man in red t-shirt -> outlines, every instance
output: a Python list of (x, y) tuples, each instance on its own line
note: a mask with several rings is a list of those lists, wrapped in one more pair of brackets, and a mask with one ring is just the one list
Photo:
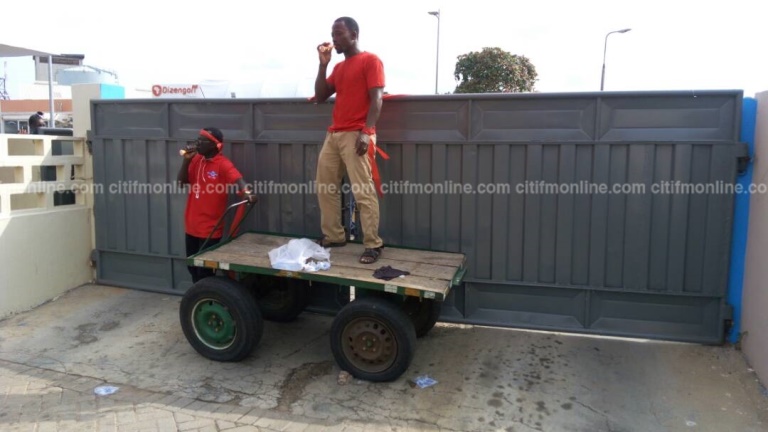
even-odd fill
[[(355, 199), (359, 207), (363, 233), (364, 252), (360, 258), (360, 263), (369, 264), (376, 262), (381, 254), (383, 242), (378, 234), (380, 214), (378, 198), (372, 175), (372, 166), (374, 162), (376, 139), (375, 126), (381, 112), (383, 91), (385, 80), (383, 65), (380, 59), (374, 54), (360, 50), (357, 45), (360, 27), (354, 19), (347, 17), (337, 18), (332, 27), (332, 43), (326, 42), (317, 46), (320, 62), (315, 84), (315, 101), (323, 102), (336, 92), (332, 124), (329, 128), (318, 159), (317, 178), (317, 192), (321, 215), (321, 228), (324, 237), (318, 242), (325, 247), (343, 246), (347, 243), (341, 220), (341, 196), (340, 185), (345, 172), (349, 177)], [(344, 54), (345, 59), (335, 66), (330, 76), (326, 78), (333, 47), (338, 54)]]
[[(182, 184), (189, 184), (190, 188), (185, 213), (186, 252), (188, 257), (198, 252), (227, 208), (229, 185), (236, 184), (238, 193), (247, 195), (247, 199), (254, 204), (258, 198), (252, 194), (252, 190), (244, 181), (241, 174), (229, 159), (222, 155), (223, 135), (218, 128), (203, 128), (195, 143), (195, 147), (184, 153), (184, 159), (176, 179)], [(192, 276), (193, 283), (214, 274), (214, 270), (189, 266), (188, 268)], [(223, 227), (219, 226), (205, 246), (211, 246), (219, 242), (223, 234)]]

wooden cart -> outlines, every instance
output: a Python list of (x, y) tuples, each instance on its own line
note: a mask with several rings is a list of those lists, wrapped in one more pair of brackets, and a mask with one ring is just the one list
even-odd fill
[[(306, 307), (313, 281), (354, 287), (354, 299), (339, 310), (332, 323), (330, 335), (331, 349), (339, 366), (357, 378), (372, 381), (392, 381), (407, 370), (413, 357), (417, 337), (424, 336), (435, 324), (440, 314), (441, 304), (453, 286), (460, 284), (465, 273), (465, 258), (463, 254), (393, 247), (386, 247), (380, 259), (375, 264), (363, 264), (358, 261), (363, 249), (362, 244), (350, 243), (343, 247), (331, 249), (331, 267), (327, 270), (312, 272), (278, 270), (271, 267), (268, 252), (287, 243), (292, 237), (271, 233), (247, 232), (187, 258), (189, 265), (217, 270), (217, 275), (201, 280), (188, 290), (182, 300), (180, 310), (181, 327), (190, 344), (204, 357), (218, 361), (239, 361), (250, 355), (262, 336), (264, 320), (291, 321)], [(383, 265), (411, 273), (388, 281), (373, 277), (373, 272)]]

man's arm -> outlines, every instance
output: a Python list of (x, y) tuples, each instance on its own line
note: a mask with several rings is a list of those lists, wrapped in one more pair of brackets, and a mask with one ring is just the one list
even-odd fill
[(370, 137), (368, 131), (374, 128), (379, 118), (381, 110), (383, 97), (383, 87), (377, 87), (369, 89), (370, 104), (366, 120), (365, 128), (361, 132), (356, 145), (356, 153), (361, 156), (367, 153)]
[(324, 43), (317, 46), (320, 61), (315, 83), (315, 98), (316, 102), (320, 103), (324, 102), (335, 92), (335, 88), (327, 83), (327, 68), (331, 58), (332, 46), (330, 43)]
[(254, 194), (252, 189), (250, 185), (246, 184), (242, 177), (239, 177), (235, 182), (237, 186), (238, 190), (238, 194), (242, 194), (250, 203), (256, 203), (258, 200), (258, 196)]
[(377, 87), (369, 89), (370, 104), (366, 121), (366, 129), (373, 129), (375, 126), (379, 118), (382, 106), (383, 96), (383, 87)]
[(333, 86), (329, 85), (326, 79), (327, 65), (319, 64), (318, 72), (315, 83), (315, 96), (316, 102), (321, 103), (326, 101), (329, 97), (335, 93), (335, 89)]

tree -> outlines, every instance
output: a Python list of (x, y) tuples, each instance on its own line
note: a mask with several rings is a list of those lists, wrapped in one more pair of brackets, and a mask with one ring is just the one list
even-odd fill
[(530, 92), (534, 90), (534, 85), (537, 78), (537, 73), (533, 64), (524, 56), (514, 55), (499, 48), (485, 48), (480, 52), (472, 52), (458, 56), (454, 75), (458, 84), (454, 93), (487, 93)]

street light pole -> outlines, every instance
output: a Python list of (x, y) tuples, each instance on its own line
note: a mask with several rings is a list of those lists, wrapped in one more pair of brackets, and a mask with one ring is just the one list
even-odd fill
[(614, 33), (625, 33), (631, 30), (631, 28), (621, 29), (623, 30), (612, 31), (606, 34), (605, 39), (604, 48), (604, 52), (602, 68), (601, 81), (600, 90), (603, 91), (604, 87), (605, 69), (607, 46), (608, 36)]
[(438, 94), (438, 88), (439, 54), (440, 32), (440, 11), (439, 9), (436, 11), (431, 11), (427, 13), (434, 16), (437, 18), (437, 38), (436, 59), (436, 67), (435, 90), (435, 94)]

